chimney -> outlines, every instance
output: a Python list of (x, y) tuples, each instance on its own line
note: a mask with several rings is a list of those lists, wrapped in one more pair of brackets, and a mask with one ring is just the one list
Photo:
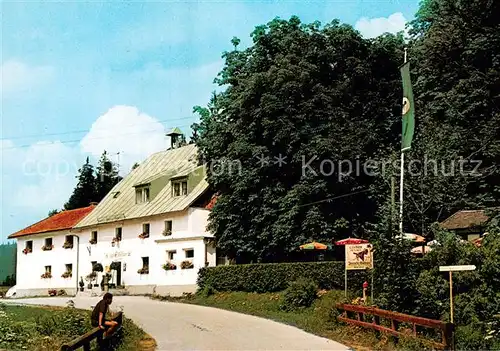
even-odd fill
[(173, 128), (171, 132), (166, 134), (166, 136), (169, 136), (171, 141), (171, 145), (170, 149), (174, 149), (179, 146), (180, 143), (183, 135), (180, 129), (176, 127), (177, 128)]

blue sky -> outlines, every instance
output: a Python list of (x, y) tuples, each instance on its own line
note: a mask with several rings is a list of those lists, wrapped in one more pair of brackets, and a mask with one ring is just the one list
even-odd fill
[(231, 48), (230, 39), (237, 35), (245, 46), (251, 44), (249, 35), (255, 26), (265, 23), (277, 16), (285, 19), (296, 14), (304, 22), (320, 21), (326, 23), (337, 18), (356, 27), (366, 37), (402, 30), (406, 21), (412, 19), (418, 7), (418, 0), (362, 1), (358, 0), (330, 1), (247, 1), (187, 1), (127, 2), (5, 2), (1, 3), (1, 150), (1, 216), (0, 243), (10, 234), (45, 217), (49, 209), (62, 207), (76, 183), (75, 174), (88, 155), (95, 161), (105, 148), (120, 165), (122, 173), (126, 173), (135, 161), (141, 161), (149, 154), (166, 147), (165, 131), (177, 125), (189, 135), (189, 125), (197, 119), (192, 113), (192, 106), (206, 104), (214, 87), (212, 81), (223, 65), (221, 53)]

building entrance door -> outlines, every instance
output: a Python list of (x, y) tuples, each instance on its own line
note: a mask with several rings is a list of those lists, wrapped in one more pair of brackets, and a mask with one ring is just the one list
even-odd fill
[(122, 269), (122, 265), (121, 261), (119, 261), (117, 266), (118, 266), (116, 270), (116, 285), (117, 287), (121, 285), (121, 279)]

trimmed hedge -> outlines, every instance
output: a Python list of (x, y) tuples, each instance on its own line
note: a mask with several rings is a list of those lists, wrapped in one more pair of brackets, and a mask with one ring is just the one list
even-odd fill
[[(200, 290), (208, 286), (218, 291), (236, 291), (255, 292), (260, 293), (281, 291), (287, 289), (290, 283), (300, 278), (309, 278), (316, 282), (320, 289), (344, 289), (344, 261), (328, 261), (324, 262), (305, 262), (233, 265), (212, 267), (207, 267), (200, 269), (197, 282)], [(348, 287), (352, 290), (361, 290), (363, 282), (369, 279), (370, 273), (363, 271), (348, 271)]]

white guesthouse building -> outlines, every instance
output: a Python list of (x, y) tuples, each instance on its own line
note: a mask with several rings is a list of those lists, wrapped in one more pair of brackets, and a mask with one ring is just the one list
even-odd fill
[(71, 228), (93, 210), (95, 205), (83, 208), (61, 212), (36, 223), (9, 236), (9, 239), (17, 239), (16, 297), (47, 295), (49, 290), (54, 288), (64, 290), (69, 294), (75, 294), (77, 286), (76, 268), (77, 269), (76, 241), (71, 232)]
[[(196, 146), (188, 145), (153, 154), (115, 186), (97, 206), (92, 208), (70, 229), (29, 236), (18, 237), (17, 296), (46, 294), (49, 289), (64, 289), (70, 294), (76, 290), (79, 282), (83, 277), (86, 292), (92, 284), (94, 292), (102, 291), (100, 285), (105, 272), (111, 275), (110, 286), (131, 294), (155, 293), (165, 295), (175, 295), (195, 291), (198, 269), (207, 266), (215, 266), (217, 262), (213, 237), (206, 229), (209, 211), (214, 199), (208, 191), (204, 166), (198, 166)], [(22, 253), (28, 238), (37, 243), (29, 254)], [(50, 236), (54, 247), (51, 251), (42, 251), (40, 247)], [(73, 248), (64, 249), (62, 244), (69, 239), (73, 235)], [(52, 278), (40, 278), (47, 268), (52, 271)], [(62, 273), (71, 270), (72, 278), (61, 278)], [(104, 272), (91, 272), (100, 264)]]

